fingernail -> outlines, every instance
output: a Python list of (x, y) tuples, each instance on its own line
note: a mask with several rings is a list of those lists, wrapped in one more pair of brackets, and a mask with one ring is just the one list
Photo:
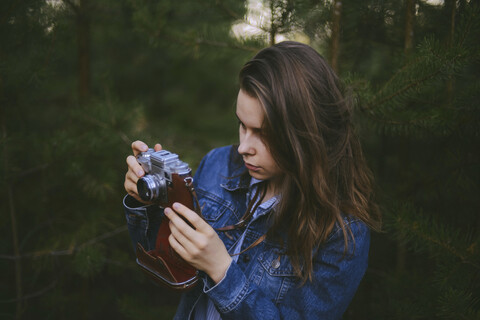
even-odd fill
[(144, 144), (141, 146), (141, 150), (146, 151), (148, 150), (148, 146)]
[(143, 176), (144, 172), (143, 170), (139, 170), (137, 173), (137, 175), (140, 176), (138, 177)]
[(167, 214), (167, 217), (170, 213), (170, 210), (172, 209), (169, 208), (165, 208), (164, 212), (166, 216)]
[(179, 209), (180, 207), (181, 206), (177, 203), (175, 203), (171, 206), (175, 209)]

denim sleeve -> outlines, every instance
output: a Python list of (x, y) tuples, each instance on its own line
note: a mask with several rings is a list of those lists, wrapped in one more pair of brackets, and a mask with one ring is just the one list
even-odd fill
[(157, 235), (160, 223), (163, 216), (163, 209), (162, 209), (155, 205), (144, 205), (129, 195), (124, 197), (123, 202), (124, 210), (128, 229), (134, 251), (135, 253), (137, 244), (139, 243), (148, 251), (154, 249)]
[(350, 238), (347, 254), (344, 255), (344, 239), (342, 229), (336, 230), (318, 252), (314, 259), (314, 277), (312, 281), (308, 281), (302, 286), (294, 285), (290, 288), (282, 302), (276, 304), (265, 295), (261, 288), (249, 281), (243, 272), (237, 264), (232, 263), (222, 281), (207, 291), (208, 296), (212, 299), (220, 312), (223, 319), (340, 319), (351, 301), (367, 268), (370, 237), (369, 228), (360, 221), (349, 223), (355, 241)]

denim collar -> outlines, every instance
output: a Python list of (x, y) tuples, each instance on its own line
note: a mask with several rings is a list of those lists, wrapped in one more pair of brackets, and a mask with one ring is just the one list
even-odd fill
[(248, 189), (250, 185), (250, 176), (247, 174), (241, 174), (241, 173), (240, 169), (237, 175), (233, 175), (233, 177), (222, 177), (222, 182), (220, 183), (221, 187), (222, 187), (228, 191), (234, 191), (242, 189)]
[(248, 189), (250, 186), (251, 176), (247, 172), (245, 166), (236, 164), (229, 162), (229, 176), (225, 176), (221, 178), (220, 182), (220, 186), (229, 191), (234, 191), (242, 189)]
[(228, 171), (228, 176), (222, 176), (220, 180), (220, 186), (226, 190), (231, 192), (239, 190), (248, 190), (250, 186), (251, 178), (247, 170), (241, 157), (238, 153), (237, 147), (231, 146), (230, 150), (227, 173)]

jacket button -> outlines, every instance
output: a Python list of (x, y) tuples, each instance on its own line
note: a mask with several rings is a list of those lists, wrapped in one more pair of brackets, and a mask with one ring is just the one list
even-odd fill
[(278, 259), (275, 260), (271, 262), (273, 263), (271, 264), (272, 268), (276, 269), (279, 268), (280, 264), (280, 260)]
[(247, 255), (244, 255), (243, 258), (243, 262), (248, 263), (250, 261), (250, 257), (247, 253)]

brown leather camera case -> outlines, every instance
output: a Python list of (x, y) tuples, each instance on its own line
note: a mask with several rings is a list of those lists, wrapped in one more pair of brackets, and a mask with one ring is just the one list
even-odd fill
[[(169, 219), (163, 216), (157, 235), (155, 248), (147, 252), (140, 243), (137, 243), (136, 256), (137, 254), (137, 263), (141, 268), (154, 282), (174, 289), (183, 290), (192, 288), (198, 282), (198, 271), (181, 258), (170, 246), (168, 238), (171, 233), (169, 226)], [(193, 188), (191, 185), (193, 180), (190, 176), (185, 178), (174, 173), (172, 176), (172, 183), (173, 187), (168, 187), (168, 203), (159, 203), (163, 207), (170, 207), (175, 202), (181, 203), (194, 211), (194, 204), (193, 200), (194, 194)]]

